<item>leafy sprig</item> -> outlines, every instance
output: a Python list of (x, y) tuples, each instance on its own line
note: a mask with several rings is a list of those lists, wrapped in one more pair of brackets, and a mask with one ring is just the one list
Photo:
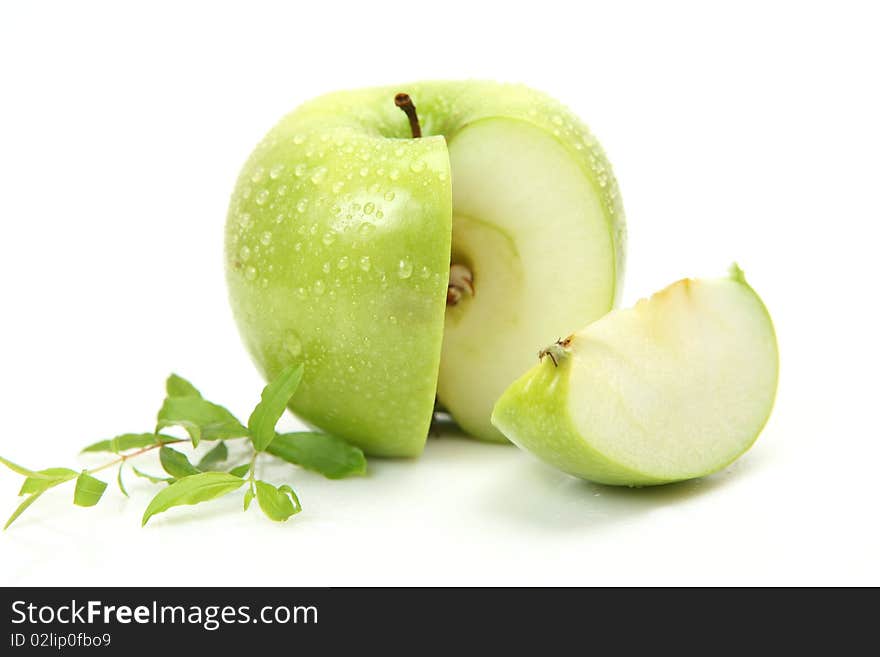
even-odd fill
[[(245, 488), (243, 506), (246, 512), (254, 499), (267, 517), (275, 521), (285, 521), (303, 509), (297, 494), (289, 484), (275, 485), (256, 477), (258, 459), (265, 456), (274, 457), (333, 479), (365, 474), (366, 462), (363, 452), (336, 436), (314, 432), (277, 433), (276, 426), (302, 378), (303, 366), (288, 367), (265, 387), (245, 426), (227, 408), (206, 400), (194, 385), (174, 373), (166, 381), (166, 396), (158, 413), (155, 431), (145, 433), (127, 433), (88, 445), (82, 453), (112, 453), (116, 458), (91, 469), (76, 470), (60, 467), (32, 470), (0, 457), (0, 463), (25, 478), (18, 495), (25, 497), (7, 521), (5, 530), (31, 505), (48, 490), (75, 479), (73, 502), (79, 506), (95, 506), (102, 498), (109, 484), (93, 475), (116, 466), (116, 482), (121, 492), (128, 497), (123, 475), (127, 466), (137, 476), (164, 487), (149, 503), (142, 517), (142, 526), (158, 514), (178, 506), (199, 504)], [(159, 465), (167, 476), (159, 476), (143, 472), (131, 463), (132, 459), (158, 451)], [(249, 453), (247, 462), (231, 465), (226, 440), (244, 439)], [(202, 441), (216, 443), (195, 465), (184, 452), (175, 449), (190, 444), (195, 449)], [(161, 432), (172, 427), (182, 428), (189, 440)]]

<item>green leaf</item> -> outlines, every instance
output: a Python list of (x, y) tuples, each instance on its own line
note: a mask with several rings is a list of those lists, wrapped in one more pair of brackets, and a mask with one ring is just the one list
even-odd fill
[(248, 510), (254, 497), (253, 490), (249, 487), (244, 496), (243, 504), (244, 508), (244, 512)]
[(129, 433), (119, 435), (111, 439), (97, 442), (83, 449), (81, 453), (94, 452), (108, 452), (117, 454), (132, 449), (145, 447), (156, 444), (170, 444), (184, 441), (178, 438), (163, 434), (151, 433)]
[(293, 502), (296, 509), (296, 514), (302, 510), (302, 506), (300, 502), (298, 497), (295, 492), (290, 486), (285, 484), (278, 488), (279, 492), (289, 495)]
[(245, 483), (243, 479), (227, 473), (210, 472), (189, 476), (177, 481), (161, 491), (153, 498), (144, 513), (141, 525), (146, 525), (150, 518), (173, 507), (183, 505), (192, 505), (211, 500), (236, 490)]
[(121, 462), (117, 472), (117, 483), (120, 490), (126, 497), (130, 497), (124, 485), (122, 477), (123, 469), (125, 462)]
[(366, 470), (366, 460), (362, 451), (336, 436), (312, 432), (295, 432), (277, 435), (267, 449), (268, 453), (305, 468), (319, 473), (330, 479), (337, 479), (349, 476), (364, 474)]
[(41, 491), (31, 495), (22, 502), (13, 513), (7, 521), (3, 528), (5, 530), (32, 504), (46, 491)]
[(137, 469), (136, 467), (132, 466), (132, 469), (136, 476), (147, 479), (152, 483), (156, 484), (163, 483), (170, 483), (174, 481), (174, 478), (169, 478), (157, 477), (149, 474)]
[(196, 467), (199, 471), (206, 471), (214, 469), (219, 464), (227, 460), (228, 456), (228, 451), (225, 443), (221, 441), (204, 456), (199, 462)]
[(202, 397), (201, 393), (187, 380), (173, 373), (166, 379), (166, 392), (168, 397)]
[(169, 447), (163, 446), (160, 450), (160, 462), (164, 470), (174, 478), (178, 479), (201, 473), (200, 470), (191, 464), (185, 455)]
[(42, 474), (37, 471), (33, 471), (18, 465), (0, 456), (0, 462), (16, 473), (23, 475), (27, 477), (32, 477), (38, 479), (51, 479), (51, 476)]
[(264, 387), (261, 396), (261, 400), (254, 409), (248, 421), (248, 426), (254, 447), (258, 451), (264, 451), (275, 437), (275, 426), (283, 413), (290, 399), (296, 390), (302, 378), (303, 372), (303, 364), (286, 367), (274, 380)]
[(20, 496), (44, 491), (48, 489), (77, 477), (79, 473), (73, 470), (66, 468), (49, 468), (40, 471), (36, 474), (48, 476), (50, 478), (43, 478), (29, 477), (24, 481), (19, 493)]
[(229, 473), (239, 477), (244, 477), (248, 472), (250, 468), (250, 464), (244, 464), (231, 469)]
[(107, 487), (107, 483), (93, 477), (86, 472), (82, 472), (77, 478), (74, 496), (74, 504), (80, 506), (87, 507), (94, 506), (101, 498)]
[(164, 402), (158, 414), (157, 431), (170, 426), (182, 426), (191, 437), (193, 446), (197, 446), (201, 440), (218, 440), (244, 437), (248, 435), (248, 430), (225, 408), (207, 401), (199, 397), (167, 397)]
[(267, 517), (275, 521), (285, 521), (291, 516), (302, 510), (298, 499), (292, 489), (287, 485), (277, 488), (263, 481), (256, 481), (256, 496), (260, 507)]

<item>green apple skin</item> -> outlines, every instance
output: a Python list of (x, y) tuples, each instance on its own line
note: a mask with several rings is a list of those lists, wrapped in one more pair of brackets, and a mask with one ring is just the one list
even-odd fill
[[(545, 462), (572, 475), (598, 483), (636, 487), (670, 483), (705, 476), (726, 467), (750, 448), (771, 416), (778, 380), (778, 350), (772, 321), (762, 301), (735, 265), (727, 279), (679, 281), (630, 309), (613, 312), (571, 337), (567, 347), (551, 346), (558, 365), (548, 356), (510, 386), (494, 408), (492, 421), (510, 440)], [(590, 416), (609, 418), (591, 421)]]
[[(430, 426), (441, 367), (454, 214), (449, 142), (467, 128), (497, 119), (524, 125), (553, 139), (583, 171), (583, 186), (595, 197), (609, 254), (596, 277), (597, 301), (589, 306), (587, 322), (612, 308), (623, 271), (624, 217), (616, 184), (603, 152), (589, 132), (569, 111), (547, 96), (522, 86), (473, 81), (418, 83), (334, 93), (309, 101), (285, 117), (266, 135), (244, 165), (230, 201), (225, 238), (226, 273), (232, 310), (245, 345), (263, 376), (269, 380), (290, 363), (305, 363), (304, 379), (289, 406), (308, 423), (340, 436), (377, 456), (414, 456), (421, 452)], [(480, 419), (463, 428), (487, 440), (504, 440), (489, 421), (492, 405), (503, 387), (490, 399), (481, 399), (466, 413)], [(398, 91), (410, 94), (416, 105), (424, 138), (412, 140), (408, 120), (392, 100)], [(468, 401), (446, 403), (455, 417), (456, 407)], [(467, 376), (476, 381), (481, 375), (477, 366)], [(547, 217), (547, 234), (552, 236), (553, 218)], [(510, 373), (504, 385), (512, 381), (521, 368)]]

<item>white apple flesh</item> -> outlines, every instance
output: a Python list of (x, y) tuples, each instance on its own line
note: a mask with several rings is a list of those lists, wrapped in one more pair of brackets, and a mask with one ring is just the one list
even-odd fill
[(778, 376), (778, 350), (772, 321), (762, 302), (735, 265), (728, 279), (682, 280), (625, 310), (615, 311), (541, 353), (546, 357), (506, 390), (494, 409), (492, 421), (510, 440), (562, 471), (600, 483), (635, 486), (668, 483), (707, 475), (728, 465), (751, 447), (768, 419), (774, 402)]

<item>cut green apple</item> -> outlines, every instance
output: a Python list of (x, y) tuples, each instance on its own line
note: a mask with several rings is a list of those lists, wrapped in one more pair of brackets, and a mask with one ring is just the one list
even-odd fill
[(738, 458), (753, 444), (771, 414), (778, 378), (778, 351), (773, 325), (763, 302), (745, 280), (740, 269), (734, 265), (728, 278), (705, 280), (682, 280), (625, 310), (615, 311), (539, 353), (541, 362), (511, 385), (495, 405), (491, 422), (513, 442), (567, 473), (600, 483), (633, 486), (661, 484), (703, 476), (719, 470)]
[[(262, 374), (269, 380), (291, 363), (304, 362), (306, 373), (290, 407), (307, 422), (345, 438), (373, 455), (414, 456), (423, 449), (437, 398), (465, 430), (481, 440), (505, 440), (489, 420), (496, 398), (530, 363), (535, 345), (545, 338), (593, 321), (611, 310), (621, 285), (625, 223), (616, 184), (601, 148), (579, 120), (555, 101), (526, 87), (482, 82), (434, 82), (329, 94), (299, 107), (269, 132), (245, 165), (231, 199), (226, 231), (227, 278), (232, 308), (243, 339)], [(395, 106), (395, 94), (406, 91), (416, 103), (422, 138), (413, 138), (408, 117)]]

